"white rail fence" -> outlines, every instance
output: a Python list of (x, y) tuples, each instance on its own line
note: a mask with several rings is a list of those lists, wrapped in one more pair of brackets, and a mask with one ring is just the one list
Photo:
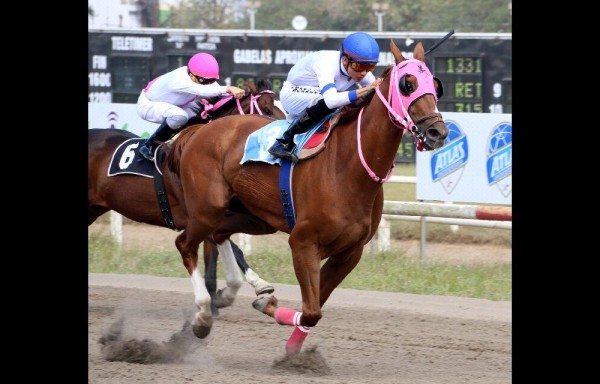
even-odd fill
[[(504, 229), (512, 230), (512, 206), (491, 206), (445, 203), (412, 202), (392, 201), (384, 200), (383, 215), (376, 235), (370, 245), (370, 252), (384, 252), (390, 249), (391, 239), (390, 220), (417, 221), (421, 223), (420, 249), (420, 256), (422, 261), (426, 261), (426, 245), (427, 223), (436, 223), (452, 225), (456, 231), (460, 225)], [(120, 246), (123, 240), (122, 216), (111, 210), (110, 223), (111, 235)], [(252, 254), (251, 235), (240, 234), (238, 245), (245, 254)], [(416, 177), (410, 176), (392, 176), (388, 182), (416, 184)]]

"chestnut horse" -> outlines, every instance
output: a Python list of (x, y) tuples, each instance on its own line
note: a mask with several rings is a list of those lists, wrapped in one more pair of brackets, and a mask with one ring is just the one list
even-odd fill
[[(152, 179), (131, 174), (108, 177), (107, 171), (113, 152), (124, 141), (138, 136), (120, 129), (90, 129), (88, 133), (88, 225), (92, 224), (98, 217), (108, 211), (113, 210), (132, 220), (148, 224), (167, 227), (158, 206), (155, 187)], [(275, 96), (271, 89), (271, 82), (260, 80), (256, 86), (251, 82), (244, 85), (250, 90), (244, 98), (238, 100), (228, 97), (222, 105), (218, 105), (218, 99), (211, 99), (209, 103), (205, 103), (207, 113), (191, 119), (192, 123), (178, 135), (181, 136), (194, 127), (193, 121), (210, 121), (227, 115), (246, 114), (259, 114), (269, 117), (266, 121), (285, 118), (285, 114), (274, 104)], [(217, 243), (224, 247), (226, 252), (233, 252), (237, 263), (242, 269), (247, 280), (255, 289), (256, 294), (272, 293), (274, 288), (251, 269), (244, 259), (242, 251), (227, 236), (219, 235), (218, 230), (213, 237), (203, 243), (204, 247), (205, 276), (207, 288), (214, 300), (212, 309), (214, 314), (218, 314), (217, 308), (230, 305), (235, 297), (230, 291), (227, 296), (220, 292), (216, 293), (216, 259), (219, 253)], [(184, 229), (186, 224), (185, 213), (179, 199), (181, 195), (178, 185), (178, 180), (171, 179), (169, 172), (163, 172), (174, 222), (177, 230)], [(227, 226), (236, 233), (243, 232), (246, 227), (251, 234), (274, 233), (274, 229), (265, 230), (263, 225), (253, 218), (244, 219), (239, 212), (237, 219)]]
[[(405, 59), (392, 40), (390, 46), (396, 64), (384, 70), (381, 84), (359, 108), (344, 108), (326, 143), (326, 148), (317, 155), (292, 165), (293, 183), (290, 188), (295, 224), (288, 226), (281, 201), (279, 181), (281, 167), (261, 161), (242, 162), (248, 137), (270, 122), (258, 116), (227, 116), (214, 121), (177, 140), (166, 160), (169, 171), (178, 177), (182, 187), (184, 209), (187, 213), (186, 230), (175, 239), (191, 278), (198, 312), (194, 316), (192, 327), (196, 336), (202, 338), (209, 334), (213, 321), (210, 309), (210, 298), (198, 269), (198, 246), (217, 229), (226, 233), (233, 201), (245, 215), (253, 217), (268, 228), (288, 233), (294, 268), (302, 295), (302, 312), (278, 306), (276, 297), (263, 297), (254, 301), (253, 306), (280, 324), (291, 325), (294, 329), (286, 345), (286, 353), (299, 352), (308, 332), (322, 317), (321, 309), (333, 291), (359, 262), (364, 247), (375, 234), (382, 215), (384, 197), (382, 184), (389, 178), (403, 134), (408, 130), (413, 134), (418, 150), (433, 150), (441, 147), (448, 134), (448, 129), (436, 107), (438, 98), (442, 93), (441, 82), (432, 75), (425, 62), (425, 55), (422, 43), (416, 44), (412, 59)], [(232, 275), (241, 273), (223, 257), (225, 271), (232, 274), (231, 282), (239, 278)]]

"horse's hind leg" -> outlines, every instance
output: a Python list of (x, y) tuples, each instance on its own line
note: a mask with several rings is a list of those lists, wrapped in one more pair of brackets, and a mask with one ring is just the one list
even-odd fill
[(226, 278), (226, 288), (218, 291), (215, 300), (215, 306), (222, 307), (230, 306), (233, 302), (242, 283), (242, 277), (235, 259), (230, 240), (226, 240), (221, 244), (217, 244), (217, 249), (223, 261), (224, 270)]
[(254, 287), (257, 296), (264, 294), (270, 294), (274, 292), (274, 287), (269, 283), (260, 277), (256, 272), (251, 269), (245, 260), (244, 255), (242, 251), (233, 241), (229, 240), (231, 244), (234, 255), (237, 263), (244, 273), (246, 280), (250, 285)]
[(175, 243), (177, 248), (181, 254), (184, 265), (190, 274), (195, 298), (195, 304), (199, 310), (196, 314), (192, 323), (192, 329), (197, 338), (205, 338), (210, 332), (212, 326), (213, 320), (212, 312), (210, 308), (211, 298), (208, 292), (198, 264), (198, 256), (199, 240), (191, 236), (190, 232), (186, 229), (176, 238)]

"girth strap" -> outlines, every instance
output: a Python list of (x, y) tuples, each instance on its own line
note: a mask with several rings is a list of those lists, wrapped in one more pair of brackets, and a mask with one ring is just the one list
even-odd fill
[(283, 209), (283, 213), (287, 223), (290, 230), (294, 228), (295, 224), (295, 214), (293, 204), (291, 176), (295, 163), (282, 158), (279, 181), (280, 197)]
[(154, 176), (153, 174), (154, 183), (160, 210), (163, 218), (166, 224), (170, 229), (177, 230), (173, 220), (167, 195), (165, 188), (164, 181), (162, 175), (158, 169), (158, 159), (157, 161), (158, 153), (158, 148), (155, 155), (155, 163), (153, 169)]

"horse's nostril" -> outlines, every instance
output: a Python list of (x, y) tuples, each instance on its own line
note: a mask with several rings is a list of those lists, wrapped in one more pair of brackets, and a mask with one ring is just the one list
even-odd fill
[(428, 130), (428, 137), (432, 139), (436, 140), (441, 136), (440, 132), (436, 129), (432, 129)]

